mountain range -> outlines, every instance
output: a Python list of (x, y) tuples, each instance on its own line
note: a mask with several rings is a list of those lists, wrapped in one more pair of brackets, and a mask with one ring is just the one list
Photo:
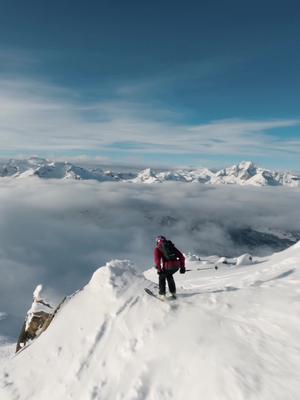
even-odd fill
[(284, 172), (274, 171), (259, 167), (250, 161), (244, 161), (238, 164), (215, 171), (206, 168), (190, 169), (178, 169), (163, 171), (159, 171), (149, 168), (143, 170), (135, 173), (131, 172), (114, 172), (96, 167), (83, 167), (75, 165), (69, 162), (53, 161), (36, 157), (23, 160), (12, 159), (0, 162), (0, 177), (26, 178), (35, 176), (44, 179), (62, 179), (85, 180), (95, 180), (101, 182), (107, 181), (112, 182), (153, 183), (162, 183), (171, 181), (187, 183), (218, 184), (252, 185), (257, 186), (281, 186), (300, 187), (300, 175), (289, 172)]

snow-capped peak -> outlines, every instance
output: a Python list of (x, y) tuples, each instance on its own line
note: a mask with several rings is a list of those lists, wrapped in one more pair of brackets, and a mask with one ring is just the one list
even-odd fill
[(300, 176), (287, 172), (283, 172), (273, 171), (256, 166), (252, 161), (244, 161), (232, 166), (224, 168), (216, 172), (214, 172), (206, 168), (156, 171), (151, 168), (147, 168), (135, 174), (131, 173), (104, 171), (99, 168), (84, 168), (68, 162), (57, 162), (35, 157), (26, 160), (13, 160), (0, 164), (0, 177), (26, 178), (34, 176), (45, 179), (47, 178), (81, 180), (88, 180), (92, 179), (101, 182), (103, 181), (141, 183), (161, 183), (173, 181), (187, 183), (220, 184), (253, 185), (258, 186), (300, 186)]
[(147, 169), (140, 171), (135, 179), (133, 179), (133, 182), (138, 183), (150, 183), (159, 182), (159, 179), (158, 179), (155, 171), (150, 168), (145, 168)]
[[(233, 166), (225, 168), (216, 173), (216, 177), (221, 177), (219, 178), (224, 179), (224, 183), (232, 183), (236, 180), (234, 179), (236, 178), (242, 181), (245, 181), (254, 176), (257, 172), (257, 167), (250, 161), (245, 161)], [(217, 179), (216, 182), (214, 183), (217, 183)]]

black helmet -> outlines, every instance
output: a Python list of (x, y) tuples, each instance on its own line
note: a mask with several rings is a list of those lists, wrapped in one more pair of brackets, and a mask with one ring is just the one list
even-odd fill
[(157, 245), (160, 241), (165, 241), (166, 239), (167, 238), (161, 235), (160, 235), (156, 237), (156, 241)]

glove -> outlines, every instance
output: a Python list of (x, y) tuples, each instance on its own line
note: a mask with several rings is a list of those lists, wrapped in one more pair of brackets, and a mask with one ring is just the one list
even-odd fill
[(160, 275), (162, 272), (162, 270), (160, 269), (161, 268), (156, 265), (153, 267), (157, 270), (157, 274)]
[(185, 267), (181, 267), (180, 270), (180, 274), (185, 274), (186, 270)]

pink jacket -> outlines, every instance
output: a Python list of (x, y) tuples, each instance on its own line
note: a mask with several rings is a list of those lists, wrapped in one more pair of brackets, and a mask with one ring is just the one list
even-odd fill
[(181, 252), (176, 248), (177, 260), (174, 260), (170, 261), (166, 260), (162, 251), (159, 247), (159, 244), (155, 247), (154, 252), (154, 260), (155, 266), (159, 272), (170, 269), (181, 268), (185, 267), (185, 258)]

